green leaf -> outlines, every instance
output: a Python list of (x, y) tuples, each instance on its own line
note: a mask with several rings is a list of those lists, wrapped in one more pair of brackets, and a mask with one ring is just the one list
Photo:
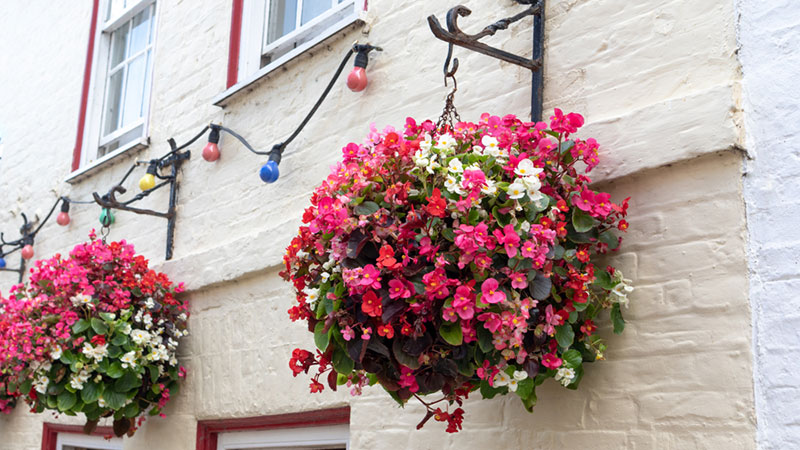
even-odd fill
[(315, 326), (314, 334), (314, 338), (316, 346), (323, 352), (327, 350), (330, 340), (330, 336), (329, 332), (325, 328), (325, 322), (318, 322)]
[(442, 236), (446, 239), (450, 241), (454, 241), (455, 237), (455, 235), (454, 231), (450, 228), (446, 228), (442, 230)]
[(478, 223), (479, 218), (479, 214), (478, 209), (475, 208), (471, 209), (468, 216), (468, 220), (470, 225), (474, 225)]
[(92, 382), (86, 382), (83, 389), (81, 391), (81, 399), (83, 402), (88, 404), (96, 402), (102, 394), (103, 390), (103, 385)]
[(99, 315), (102, 319), (108, 322), (111, 322), (115, 320), (115, 315), (111, 313), (106, 312), (103, 312), (99, 313)]
[(373, 214), (378, 211), (380, 207), (377, 203), (370, 201), (366, 201), (354, 207), (354, 213), (357, 215), (368, 215)]
[(533, 412), (533, 408), (536, 404), (537, 400), (537, 397), (534, 389), (527, 398), (523, 398), (522, 400), (523, 404), (527, 411), (532, 413)]
[(62, 353), (60, 359), (64, 364), (70, 365), (77, 361), (77, 357), (74, 354), (70, 349), (66, 349), (62, 351)]
[(140, 409), (137, 403), (133, 402), (129, 404), (123, 409), (123, 413), (124, 417), (129, 418), (133, 418), (139, 415), (140, 411)]
[(574, 349), (570, 349), (562, 354), (562, 358), (566, 365), (571, 368), (575, 368), (579, 367), (582, 363), (582, 357), (579, 351)]
[(575, 230), (580, 233), (590, 231), (594, 226), (594, 219), (589, 215), (579, 209), (575, 208), (572, 215), (572, 223)]
[(596, 279), (593, 284), (607, 290), (613, 289), (618, 283), (612, 279), (610, 274), (605, 270), (601, 270), (595, 273)]
[(620, 242), (618, 238), (615, 233), (611, 230), (607, 230), (599, 235), (599, 240), (604, 243), (608, 245), (609, 250), (614, 250), (619, 247)]
[(403, 365), (412, 369), (418, 369), (421, 365), (418, 358), (407, 353), (402, 349), (402, 342), (398, 339), (393, 339), (392, 348), (393, 354), (399, 363)]
[(483, 398), (490, 399), (497, 395), (497, 394), (502, 392), (505, 388), (495, 388), (489, 385), (489, 384), (486, 380), (482, 380), (480, 386), (480, 392)]
[(127, 399), (126, 394), (113, 391), (114, 390), (106, 390), (102, 396), (108, 408), (112, 410), (118, 410), (122, 408)]
[(142, 385), (142, 381), (135, 372), (126, 371), (123, 376), (117, 379), (114, 385), (114, 390), (121, 393), (126, 393)]
[(58, 410), (64, 412), (69, 410), (75, 405), (77, 401), (77, 396), (73, 393), (65, 390), (59, 394), (57, 398), (57, 406)]
[(159, 375), (159, 371), (157, 366), (153, 365), (152, 365), (148, 367), (151, 383), (155, 384), (158, 379)]
[(572, 345), (574, 338), (574, 332), (571, 325), (567, 324), (556, 327), (556, 332), (555, 336), (558, 343), (559, 347), (566, 349)]
[(112, 340), (112, 342), (111, 340), (112, 345), (121, 347), (125, 345), (128, 341), (128, 337), (123, 334), (116, 334)]
[(534, 384), (534, 380), (531, 378), (527, 378), (517, 383), (518, 385), (516, 393), (520, 398), (525, 399), (529, 397), (533, 392), (535, 387)]
[(534, 279), (529, 283), (529, 291), (532, 297), (537, 300), (542, 300), (547, 299), (550, 295), (552, 286), (552, 282), (550, 278), (546, 276), (540, 271), (536, 271)]
[(355, 362), (348, 356), (346, 352), (338, 348), (333, 351), (332, 362), (333, 366), (337, 373), (348, 375), (354, 370)]
[(114, 363), (110, 365), (106, 371), (106, 373), (109, 377), (117, 379), (123, 376), (124, 372), (121, 366), (121, 362), (114, 362)]
[(443, 323), (439, 329), (439, 333), (446, 342), (454, 346), (460, 346), (463, 342), (463, 336), (461, 327), (459, 321), (453, 323), (449, 322)]
[(91, 325), (88, 321), (84, 319), (81, 319), (76, 322), (72, 325), (72, 330), (74, 334), (80, 334), (87, 330)]
[(622, 316), (620, 307), (620, 303), (615, 303), (612, 308), (610, 313), (613, 326), (613, 330), (615, 334), (621, 334), (625, 327), (625, 322)]
[(481, 325), (477, 327), (477, 331), (478, 343), (481, 351), (485, 353), (489, 353), (494, 350), (494, 346), (492, 342), (493, 338), (492, 332)]
[(95, 317), (91, 319), (91, 326), (95, 333), (102, 335), (106, 334), (108, 331), (108, 326), (100, 319)]
[(566, 153), (574, 147), (575, 143), (574, 141), (569, 140), (562, 142), (560, 145), (559, 153), (562, 155)]

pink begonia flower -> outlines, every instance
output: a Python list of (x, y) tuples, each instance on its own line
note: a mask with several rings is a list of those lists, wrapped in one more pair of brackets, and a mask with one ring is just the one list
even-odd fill
[(581, 210), (586, 212), (590, 212), (592, 210), (595, 200), (594, 194), (590, 190), (584, 189), (580, 195), (573, 196), (573, 202), (576, 207)]
[(372, 328), (370, 327), (364, 327), (366, 328), (362, 328), (362, 334), (361, 338), (364, 340), (368, 340), (371, 338)]
[(474, 299), (462, 298), (460, 299), (455, 299), (452, 304), (455, 311), (461, 319), (466, 320), (471, 319), (474, 315)]
[(499, 284), (497, 280), (493, 278), (487, 278), (482, 284), (481, 288), (482, 292), (482, 296), (481, 300), (486, 303), (492, 304), (499, 303), (505, 300), (506, 296), (504, 292), (499, 289)]
[(547, 334), (552, 336), (555, 332), (555, 326), (561, 326), (564, 322), (564, 318), (555, 312), (552, 305), (548, 305), (545, 310), (546, 318), (544, 330)]
[(537, 243), (531, 240), (529, 240), (522, 244), (521, 249), (521, 253), (523, 257), (528, 258), (532, 258), (536, 257), (538, 253), (537, 250)]
[(480, 314), (477, 318), (478, 320), (484, 323), (485, 328), (493, 333), (495, 332), (502, 326), (502, 322), (499, 314), (488, 312)]
[(523, 273), (519, 272), (515, 272), (510, 274), (511, 284), (513, 288), (518, 289), (525, 289), (528, 285), (527, 275)]
[(515, 257), (517, 253), (517, 247), (520, 241), (520, 237), (516, 232), (513, 225), (509, 224), (504, 227), (502, 231), (499, 229), (495, 229), (493, 233), (497, 240), (497, 243), (504, 245), (507, 255), (511, 258)]
[(350, 341), (351, 340), (355, 337), (355, 333), (351, 327), (349, 326), (345, 326), (341, 331), (342, 336), (346, 341)]
[(361, 286), (371, 287), (374, 289), (381, 289), (381, 284), (380, 271), (371, 264), (367, 264), (367, 265), (363, 267), (358, 284)]
[(448, 297), (450, 292), (447, 286), (449, 280), (448, 279), (443, 268), (437, 267), (436, 269), (423, 275), (422, 280), (425, 287), (425, 293), (429, 299), (443, 299)]
[(472, 323), (472, 321), (462, 320), (460, 324), (461, 324), (463, 339), (465, 343), (468, 343), (477, 341), (477, 332)]
[(610, 200), (610, 194), (606, 193), (598, 193), (594, 198), (594, 206), (592, 211), (594, 215), (599, 216), (605, 218), (611, 212), (612, 208), (612, 204)]
[(555, 353), (548, 353), (543, 356), (542, 361), (542, 365), (550, 369), (556, 369), (562, 365), (562, 359), (558, 358)]
[(401, 375), (399, 383), (398, 383), (400, 387), (406, 387), (411, 393), (415, 393), (420, 389), (415, 378), (413, 374), (413, 370), (405, 366), (401, 366)]
[(446, 308), (442, 310), (443, 319), (450, 322), (454, 322), (459, 319), (455, 309), (452, 307), (448, 308)]
[(404, 298), (402, 299), (410, 298), (412, 295), (408, 285), (404, 282), (400, 280), (396, 279), (389, 280), (389, 295), (391, 299)]

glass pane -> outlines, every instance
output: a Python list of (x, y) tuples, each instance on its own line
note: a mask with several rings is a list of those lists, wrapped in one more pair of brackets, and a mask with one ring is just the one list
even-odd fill
[(271, 0), (270, 5), (269, 18), (267, 27), (268, 44), (287, 34), (295, 29), (297, 13), (297, 0)]
[(115, 17), (123, 11), (125, 7), (125, 0), (109, 0), (108, 4), (107, 13), (105, 20), (108, 21), (110, 18)]
[(127, 70), (128, 71), (126, 85), (124, 100), (124, 105), (122, 111), (123, 116), (122, 123), (123, 127), (133, 122), (141, 117), (141, 108), (144, 89), (147, 59), (147, 55), (142, 54), (129, 63)]
[(150, 24), (150, 8), (146, 8), (132, 19), (130, 46), (129, 55), (133, 55), (145, 48), (149, 40)]
[(302, 7), (303, 9), (301, 19), (301, 25), (305, 24), (326, 11), (331, 8), (331, 4), (330, 0), (304, 0)]
[(112, 38), (111, 61), (109, 70), (113, 68), (125, 59), (129, 30), (129, 26), (127, 23), (112, 33)]
[(118, 128), (118, 124), (120, 112), (120, 103), (124, 70), (120, 70), (111, 76), (108, 82), (106, 97), (105, 122), (103, 135), (106, 135), (112, 132)]

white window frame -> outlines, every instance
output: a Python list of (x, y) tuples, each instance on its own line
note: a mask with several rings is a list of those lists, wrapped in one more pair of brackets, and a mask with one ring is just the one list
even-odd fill
[(333, 448), (344, 446), (349, 450), (349, 424), (314, 426), (290, 428), (277, 428), (264, 430), (242, 431), (220, 432), (217, 437), (217, 450), (229, 450), (275, 448), (294, 448), (303, 449), (311, 447), (318, 448), (328, 447)]
[(103, 436), (76, 434), (59, 432), (57, 436), (56, 446), (56, 450), (64, 450), (64, 446), (83, 447), (92, 449), (113, 450), (123, 450), (123, 439), (115, 437), (108, 440)]
[[(301, 13), (297, 17), (297, 29), (271, 43), (267, 43), (268, 36), (266, 29), (270, 4), (271, 0), (244, 0), (241, 30), (237, 78), (237, 83), (214, 98), (213, 103), (218, 106), (223, 106), (226, 100), (249, 85), (270, 73), (349, 26), (362, 20), (367, 4), (366, 0), (346, 0), (321, 14), (300, 27)], [(262, 68), (261, 66), (262, 57), (273, 54), (280, 54)], [(303, 0), (298, 0), (301, 8)]]
[[(73, 182), (96, 170), (105, 163), (129, 151), (145, 148), (149, 145), (149, 121), (152, 92), (154, 66), (158, 28), (159, 3), (155, 0), (129, 0), (133, 5), (107, 20), (103, 20), (108, 14), (109, 0), (101, 0), (98, 12), (98, 25), (95, 30), (94, 49), (87, 107), (80, 161), (80, 167), (69, 175), (66, 181)], [(142, 118), (127, 126), (113, 132), (107, 136), (102, 136), (102, 129), (105, 122), (105, 107), (112, 38), (113, 32), (132, 19), (139, 13), (155, 4), (151, 18), (153, 29), (152, 43), (146, 45), (145, 50), (150, 47), (151, 61), (144, 78), (149, 79), (149, 86), (145, 87), (144, 109)], [(142, 130), (141, 136), (100, 157), (97, 156), (99, 148), (139, 126)]]

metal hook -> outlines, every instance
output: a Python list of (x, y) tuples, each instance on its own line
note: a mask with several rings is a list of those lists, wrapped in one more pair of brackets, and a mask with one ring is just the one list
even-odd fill
[(449, 43), (447, 57), (443, 68), (444, 78), (444, 83), (447, 87), (447, 78), (453, 78), (455, 84), (455, 74), (459, 66), (459, 62), (458, 58), (452, 58), (453, 53), (454, 45), (455, 44)]

